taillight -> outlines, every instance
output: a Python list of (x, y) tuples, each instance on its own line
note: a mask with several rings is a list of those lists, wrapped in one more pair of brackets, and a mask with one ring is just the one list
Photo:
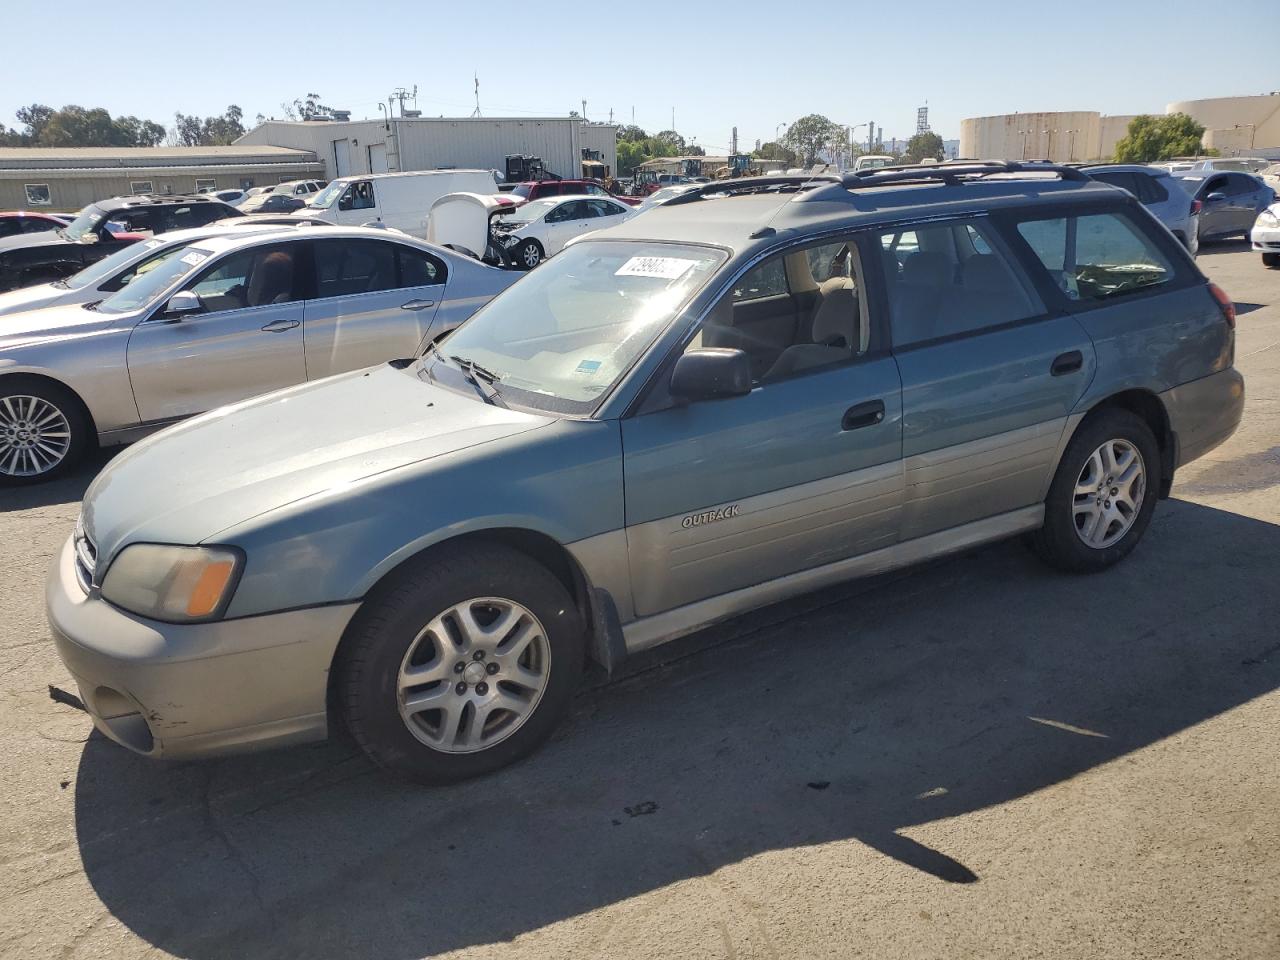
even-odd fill
[(1190, 214), (1194, 216), (1200, 214), (1203, 204), (1199, 199), (1192, 200)]
[(1225, 321), (1230, 328), (1234, 329), (1236, 324), (1236, 312), (1234, 303), (1224, 290), (1214, 283), (1209, 283), (1209, 290), (1219, 305)]

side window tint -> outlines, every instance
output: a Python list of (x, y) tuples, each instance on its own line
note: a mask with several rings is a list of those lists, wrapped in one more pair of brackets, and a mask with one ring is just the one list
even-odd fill
[(317, 294), (319, 298), (346, 296), (392, 289), (397, 285), (395, 245), (378, 240), (322, 241), (315, 243)]
[(1102, 300), (1169, 281), (1174, 275), (1173, 268), (1153, 242), (1126, 219), (1115, 214), (1097, 214), (1084, 217), (1022, 222), (1017, 229), (1048, 271), (1052, 280), (1072, 300)]
[[(841, 241), (776, 255), (749, 271), (732, 291), (712, 309), (689, 348), (708, 347), (737, 348), (748, 354), (754, 381), (765, 384), (794, 377), (812, 370), (851, 361), (866, 352), (870, 343), (870, 326), (865, 321), (861, 297), (860, 268), (854, 243)], [(788, 274), (803, 291), (789, 296)]]
[(437, 265), (436, 261), (424, 253), (401, 246), (397, 246), (397, 254), (399, 261), (401, 287), (411, 287), (438, 284), (445, 282), (443, 265)]
[(930, 340), (983, 330), (1039, 315), (1044, 309), (1029, 293), (984, 222), (974, 221), (960, 225), (950, 224), (915, 228), (907, 245), (905, 234), (881, 234), (881, 246), (885, 251), (885, 265), (894, 347), (902, 347)]
[(352, 201), (351, 210), (374, 209), (375, 203), (374, 184), (370, 181), (359, 181), (351, 187)]
[(295, 246), (290, 244), (251, 249), (229, 255), (207, 272), (190, 289), (199, 296), (206, 309), (210, 313), (291, 302), (295, 299)]
[(603, 218), (617, 216), (624, 212), (611, 202), (604, 200), (591, 200), (586, 202), (590, 207), (594, 216)]
[(766, 261), (747, 272), (733, 289), (732, 298), (736, 301), (747, 301), (783, 295), (788, 293), (785, 265), (781, 256)]

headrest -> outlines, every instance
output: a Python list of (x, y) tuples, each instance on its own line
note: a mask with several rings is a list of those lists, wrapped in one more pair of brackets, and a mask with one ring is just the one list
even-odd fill
[(941, 252), (919, 251), (907, 257), (903, 264), (903, 280), (908, 283), (931, 286), (941, 286), (948, 283), (951, 270), (950, 261)]
[(841, 344), (849, 350), (858, 345), (857, 330), (857, 308), (853, 280), (845, 277), (832, 277), (821, 284), (819, 289), (821, 298), (813, 320), (812, 340), (817, 344)]

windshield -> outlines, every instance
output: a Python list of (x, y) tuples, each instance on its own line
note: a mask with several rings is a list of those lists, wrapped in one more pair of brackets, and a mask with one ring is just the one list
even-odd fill
[(67, 289), (77, 290), (104, 280), (139, 258), (140, 254), (164, 245), (164, 241), (152, 239), (135, 245), (128, 246), (66, 278), (63, 284)]
[(1204, 182), (1205, 178), (1199, 177), (1172, 177), (1188, 194), (1194, 195)]
[(323, 190), (309, 198), (307, 206), (318, 209), (326, 209), (333, 205), (349, 184), (344, 181), (334, 181)]
[(439, 356), (466, 358), (497, 375), (495, 385), (505, 399), (535, 408), (574, 414), (589, 414), (725, 260), (725, 253), (706, 247), (638, 241), (587, 241), (570, 246), (491, 301), (441, 343), (439, 354), (428, 354), (426, 369), (446, 362)]
[(559, 199), (547, 199), (530, 201), (508, 214), (502, 215), (505, 221), (516, 223), (527, 223), (542, 217), (559, 203)]
[(106, 313), (127, 313), (143, 308), (164, 291), (181, 278), (192, 272), (211, 256), (210, 251), (189, 247), (182, 256), (165, 259), (144, 273), (140, 272), (134, 280), (98, 305), (97, 310)]
[(530, 195), (532, 190), (531, 185), (522, 183), (512, 188), (509, 192), (510, 195), (518, 196), (527, 199)]
[(94, 205), (83, 208), (80, 212), (64, 229), (64, 235), (69, 239), (80, 242), (86, 236), (95, 233), (97, 225), (103, 219), (104, 213)]

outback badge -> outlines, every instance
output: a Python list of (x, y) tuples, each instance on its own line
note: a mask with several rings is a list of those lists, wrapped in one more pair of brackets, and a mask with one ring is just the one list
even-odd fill
[(689, 528), (736, 517), (740, 514), (740, 508), (738, 504), (728, 506), (683, 517), (681, 523), (682, 528)]

